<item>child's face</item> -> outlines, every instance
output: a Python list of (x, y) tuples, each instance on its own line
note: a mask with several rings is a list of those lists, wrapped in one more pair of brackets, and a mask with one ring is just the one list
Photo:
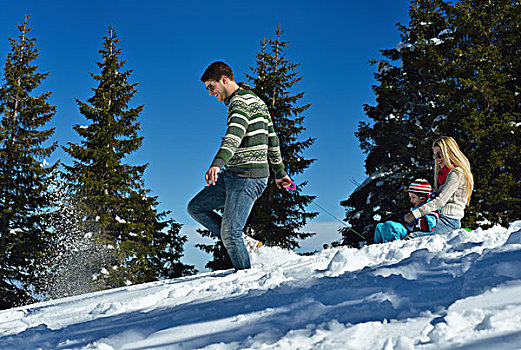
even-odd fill
[(409, 192), (408, 193), (410, 198), (410, 202), (415, 206), (417, 206), (423, 203), (423, 200), (417, 195), (413, 193)]

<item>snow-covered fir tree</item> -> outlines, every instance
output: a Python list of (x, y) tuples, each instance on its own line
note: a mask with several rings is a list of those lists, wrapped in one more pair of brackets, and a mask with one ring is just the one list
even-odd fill
[(447, 5), (448, 16), (451, 20), (454, 49), (450, 51), (448, 59), (454, 65), (453, 88), (446, 96), (446, 104), (451, 104), (450, 117), (443, 121), (439, 127), (447, 133), (452, 132), (460, 141), (465, 148), (472, 167), (475, 181), (475, 191), (468, 211), (467, 224), (473, 226), (488, 223), (507, 225), (521, 216), (521, 98), (520, 91), (521, 63), (519, 59), (521, 52), (521, 6), (519, 1), (498, 0), (494, 1), (478, 1), (464, 0), (452, 5)]
[[(346, 220), (371, 242), (376, 223), (390, 219), (397, 219), (403, 216), (408, 206), (406, 187), (414, 178), (423, 177), (433, 183), (433, 164), (431, 146), (435, 139), (443, 135), (454, 137), (470, 161), (475, 181), (475, 191), (462, 223), (471, 227), (485, 222), (506, 224), (520, 216), (519, 196), (521, 183), (519, 175), (521, 137), (520, 132), (519, 59), (521, 34), (520, 19), (520, 6), (506, 0), (494, 1), (470, 1), (411, 0), (409, 27), (399, 25), (403, 40), (394, 49), (382, 50), (382, 54), (390, 61), (378, 61), (378, 71), (375, 75), (378, 85), (374, 87), (377, 106), (363, 106), (372, 123), (361, 122), (356, 134), (364, 151), (368, 154), (365, 165), (368, 179), (340, 204), (346, 207)], [(342, 233), (346, 242), (360, 240), (351, 232), (343, 228)]]
[(102, 74), (90, 74), (99, 84), (94, 90), (94, 95), (85, 102), (77, 100), (80, 111), (91, 123), (85, 126), (75, 124), (74, 129), (82, 138), (81, 144), (70, 143), (64, 149), (74, 160), (74, 165), (64, 167), (66, 171), (64, 177), (70, 185), (72, 192), (84, 207), (86, 221), (95, 224), (97, 231), (93, 233), (94, 238), (104, 242), (104, 247), (113, 251), (112, 260), (108, 262), (99, 276), (104, 282), (106, 287), (117, 287), (127, 284), (142, 283), (166, 277), (175, 277), (170, 273), (166, 273), (165, 266), (176, 261), (164, 261), (164, 257), (172, 257), (172, 254), (163, 254), (173, 236), (179, 234), (179, 229), (166, 230), (168, 223), (165, 219), (169, 212), (157, 212), (158, 201), (156, 197), (149, 196), (149, 192), (144, 185), (144, 172), (148, 164), (140, 165), (131, 165), (124, 162), (126, 157), (141, 147), (143, 137), (138, 135), (140, 124), (138, 120), (144, 106), (128, 107), (137, 91), (137, 83), (131, 84), (128, 80), (133, 70), (122, 70), (127, 61), (120, 59), (121, 51), (114, 27), (110, 26), (103, 40), (103, 47), (99, 50), (102, 60), (98, 64)]
[(158, 268), (157, 276), (160, 278), (173, 278), (190, 275), (194, 274), (198, 272), (193, 265), (184, 264), (181, 260), (184, 254), (184, 245), (188, 239), (185, 235), (181, 235), (180, 232), (182, 225), (176, 222), (172, 219), (167, 220), (168, 228), (163, 240), (161, 240), (162, 248), (156, 256), (152, 256), (151, 259)]
[(40, 248), (48, 235), (45, 225), (45, 212), (49, 205), (47, 193), (50, 174), (57, 164), (47, 166), (45, 161), (57, 147), (57, 143), (47, 144), (54, 132), (54, 128), (46, 128), (57, 110), (47, 102), (51, 92), (46, 92), (35, 96), (34, 92), (47, 77), (49, 73), (39, 73), (34, 62), (39, 57), (39, 49), (35, 46), (36, 38), (30, 36), (30, 28), (27, 15), (24, 21), (18, 27), (20, 33), (17, 39), (9, 38), (11, 50), (8, 54), (3, 71), (3, 83), (0, 89), (0, 310), (33, 301), (30, 287), (35, 280), (34, 262), (41, 252)]

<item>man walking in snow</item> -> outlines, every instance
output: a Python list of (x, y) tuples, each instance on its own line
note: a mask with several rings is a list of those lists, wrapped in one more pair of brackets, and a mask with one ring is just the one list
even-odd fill
[[(260, 196), (267, 185), (270, 168), (275, 173), (275, 181), (278, 187), (289, 185), (291, 180), (284, 170), (277, 136), (266, 104), (249, 89), (236, 83), (231, 68), (223, 62), (218, 61), (210, 64), (201, 77), (207, 91), (228, 107), (227, 130), (220, 147), (209, 169), (204, 176), (207, 186), (194, 197), (188, 205), (188, 212), (197, 221), (208, 229), (212, 234), (221, 239), (236, 270), (251, 268), (250, 258), (244, 241), (242, 232), (254, 203)], [(220, 208), (224, 209), (222, 216), (213, 211)]]

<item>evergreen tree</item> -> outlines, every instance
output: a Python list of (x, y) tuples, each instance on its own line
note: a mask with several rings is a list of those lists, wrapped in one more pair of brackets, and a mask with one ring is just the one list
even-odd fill
[[(385, 57), (401, 64), (395, 66), (383, 61), (379, 63), (379, 71), (375, 76), (380, 84), (374, 88), (377, 98), (377, 106), (363, 106), (373, 124), (361, 122), (357, 134), (362, 148), (368, 155), (366, 162), (367, 181), (353, 192), (349, 198), (341, 204), (347, 207), (346, 219), (371, 241), (376, 223), (389, 219), (395, 219), (404, 215), (407, 206), (406, 187), (416, 177), (425, 177), (432, 183), (432, 170), (431, 147), (433, 140), (442, 135), (453, 136), (470, 160), (475, 180), (475, 191), (463, 221), (463, 225), (483, 224), (483, 219), (504, 224), (519, 217), (519, 200), (513, 195), (519, 192), (519, 98), (517, 93), (519, 65), (514, 57), (519, 51), (520, 30), (519, 21), (519, 7), (505, 0), (495, 2), (483, 1), (460, 1), (453, 4), (439, 0), (416, 0), (411, 2), (409, 27), (400, 26), (403, 42), (393, 49), (381, 51)], [(342, 230), (346, 243), (357, 239), (346, 230)]]
[[(444, 78), (443, 52), (447, 43), (430, 40), (444, 34), (447, 25), (445, 18), (440, 12), (441, 1), (424, 0), (412, 2), (410, 10), (410, 28), (399, 25), (403, 42), (392, 49), (382, 50), (382, 55), (392, 61), (400, 61), (401, 65), (393, 65), (387, 61), (371, 62), (378, 65), (378, 72), (374, 75), (379, 84), (373, 87), (376, 97), (377, 106), (364, 105), (364, 110), (373, 123), (360, 122), (356, 135), (360, 141), (363, 151), (369, 154), (365, 163), (368, 179), (352, 193), (349, 199), (340, 203), (346, 208), (347, 221), (371, 242), (376, 224), (388, 220), (399, 220), (408, 208), (406, 189), (409, 183), (416, 178), (421, 177), (428, 179), (432, 184), (432, 159), (429, 145), (433, 131), (432, 119), (443, 118), (445, 112), (438, 102), (437, 91), (443, 88)], [(345, 242), (356, 242), (361, 239), (351, 231), (343, 227), (341, 231)]]
[(85, 103), (77, 99), (80, 111), (92, 123), (87, 126), (75, 125), (74, 130), (85, 140), (78, 144), (69, 143), (64, 149), (74, 160), (73, 166), (66, 166), (65, 177), (70, 185), (73, 193), (83, 206), (86, 214), (85, 221), (96, 224), (97, 230), (94, 234), (95, 239), (104, 242), (104, 248), (113, 250), (113, 259), (104, 266), (100, 278), (106, 287), (117, 287), (127, 284), (142, 283), (165, 277), (174, 277), (169, 273), (165, 274), (165, 262), (161, 259), (170, 239), (169, 234), (178, 234), (175, 229), (164, 232), (169, 223), (163, 220), (168, 213), (157, 211), (157, 198), (148, 195), (149, 190), (145, 189), (143, 177), (147, 165), (131, 165), (124, 163), (125, 157), (141, 148), (143, 137), (137, 135), (141, 125), (137, 120), (144, 107), (129, 108), (129, 104), (137, 91), (137, 83), (132, 84), (127, 81), (133, 70), (122, 70), (127, 61), (120, 60), (121, 51), (114, 27), (109, 27), (108, 32), (103, 41), (103, 48), (99, 50), (103, 60), (97, 64), (101, 70), (101, 75), (90, 74), (99, 83), (92, 97)]
[(506, 0), (490, 1), (462, 0), (453, 6), (447, 5), (447, 12), (454, 28), (453, 34), (456, 44), (448, 59), (454, 64), (453, 89), (452, 93), (447, 95), (447, 103), (452, 103), (451, 118), (446, 120), (441, 126), (446, 133), (452, 132), (466, 151), (471, 164), (475, 182), (475, 191), (465, 219), (466, 224), (471, 226), (492, 223), (507, 225), (521, 216), (521, 183), (520, 172), (521, 136), (519, 126), (521, 122), (521, 99), (519, 94), (521, 25), (521, 5)]
[(157, 274), (158, 278), (173, 278), (195, 274), (197, 271), (193, 265), (187, 265), (181, 262), (181, 258), (183, 257), (184, 245), (187, 241), (187, 237), (183, 235), (179, 235), (182, 225), (176, 222), (171, 218), (168, 222), (169, 227), (166, 234), (161, 242), (164, 246), (159, 252), (154, 262), (156, 266), (161, 266)]
[(28, 16), (19, 27), (20, 34), (18, 39), (9, 38), (11, 46), (4, 68), (3, 85), (0, 89), (0, 114), (1, 118), (0, 131), (0, 309), (7, 308), (34, 301), (29, 289), (35, 278), (34, 263), (40, 252), (40, 248), (48, 233), (45, 226), (44, 214), (49, 205), (47, 193), (49, 175), (57, 165), (45, 166), (45, 159), (50, 156), (58, 144), (46, 145), (46, 141), (54, 134), (54, 128), (45, 129), (45, 125), (53, 118), (56, 110), (47, 101), (52, 92), (48, 92), (35, 96), (31, 94), (45, 80), (49, 73), (37, 73), (38, 66), (33, 63), (39, 57), (39, 49), (35, 46), (36, 38), (30, 37), (31, 27), (28, 26)]
[[(224, 245), (221, 240), (217, 240), (214, 244), (196, 244), (196, 247), (208, 254), (211, 254), (212, 260), (208, 261), (205, 267), (213, 271), (222, 270), (233, 268), (233, 265)], [(197, 231), (200, 235), (204, 237), (215, 238), (209, 230), (203, 229), (198, 229)]]
[[(252, 68), (252, 75), (247, 75), (248, 79), (252, 81), (255, 87), (255, 93), (266, 102), (272, 118), (276, 133), (279, 138), (282, 157), (286, 171), (290, 177), (302, 174), (316, 159), (305, 159), (302, 153), (314, 143), (315, 139), (311, 138), (300, 140), (299, 136), (305, 129), (303, 125), (305, 117), (303, 113), (309, 108), (310, 104), (299, 106), (298, 102), (304, 96), (305, 92), (293, 93), (295, 86), (302, 78), (297, 70), (299, 64), (294, 63), (286, 57), (286, 49), (289, 42), (280, 40), (283, 31), (279, 25), (275, 33), (275, 39), (264, 39), (261, 43), (261, 51), (256, 54), (256, 67)], [(298, 232), (308, 221), (319, 214), (315, 212), (308, 212), (304, 209), (316, 197), (308, 195), (304, 195), (300, 192), (306, 185), (307, 181), (297, 184), (298, 191), (287, 191), (278, 189), (274, 182), (273, 174), (270, 174), (268, 185), (262, 195), (255, 203), (245, 228), (245, 233), (266, 243), (264, 244), (286, 248), (294, 248), (299, 246), (297, 240), (308, 238), (315, 233)]]

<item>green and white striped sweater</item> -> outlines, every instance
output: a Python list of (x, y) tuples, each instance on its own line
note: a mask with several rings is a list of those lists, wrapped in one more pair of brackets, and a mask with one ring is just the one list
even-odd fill
[(270, 166), (277, 179), (283, 178), (286, 174), (282, 161), (278, 138), (274, 130), (273, 123), (266, 104), (250, 90), (240, 89), (227, 101), (228, 109), (227, 132), (211, 165), (221, 168), (225, 167), (226, 171), (241, 177), (257, 178), (269, 176)]

